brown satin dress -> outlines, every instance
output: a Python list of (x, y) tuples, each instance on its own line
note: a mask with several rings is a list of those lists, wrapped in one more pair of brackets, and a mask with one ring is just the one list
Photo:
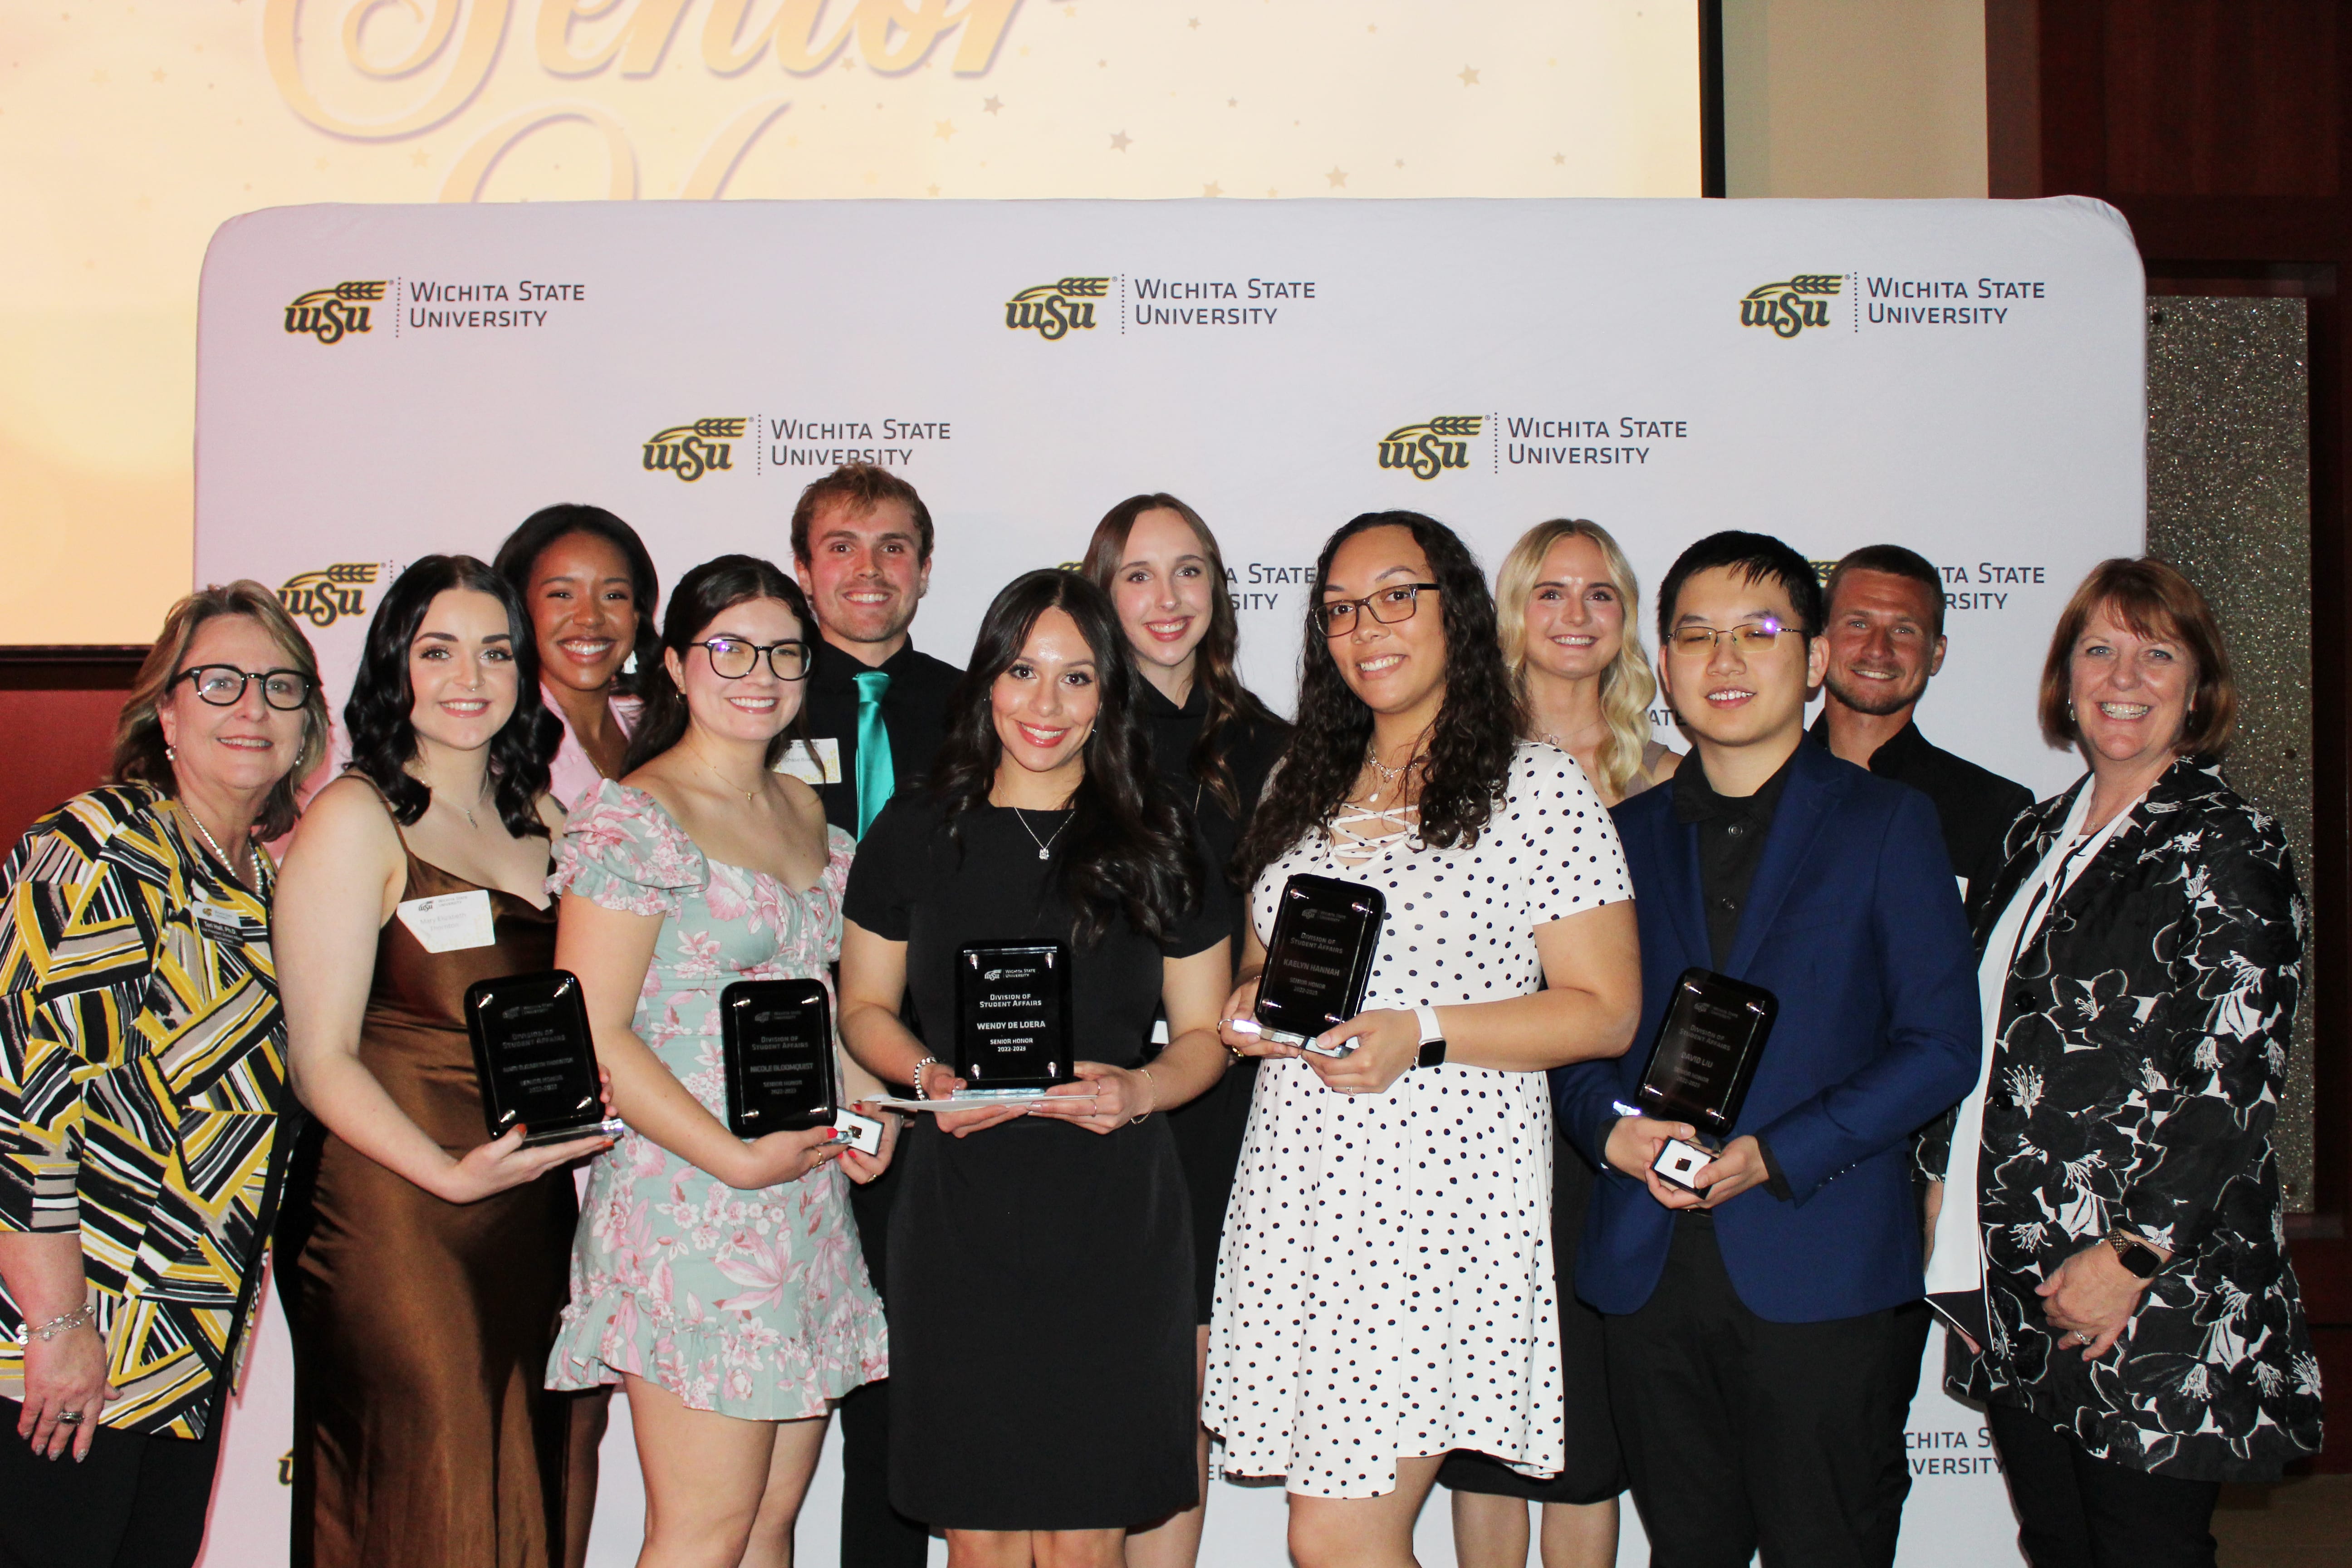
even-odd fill
[[(278, 1236), (280, 1284), (291, 1328), (296, 1373), (291, 1563), (309, 1568), (562, 1568), (567, 1494), (594, 1482), (568, 1455), (567, 1432), (577, 1401), (543, 1387), (556, 1319), (568, 1296), (568, 1258), (578, 1209), (569, 1170), (467, 1205), (444, 1202), (312, 1124), (303, 1142)], [(396, 916), (383, 927), (360, 1042), (360, 1058), (404, 1112), (454, 1156), (482, 1143), (488, 1135), (461, 1003), (473, 981), (552, 968), (556, 912), (491, 889), (495, 945), (432, 955)], [(404, 900), (479, 889), (406, 851)]]

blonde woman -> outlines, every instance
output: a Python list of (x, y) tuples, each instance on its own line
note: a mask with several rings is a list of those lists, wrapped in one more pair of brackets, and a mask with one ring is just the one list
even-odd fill
[[(1572, 754), (1603, 803), (1611, 806), (1670, 777), (1681, 757), (1652, 740), (1646, 711), (1657, 685), (1628, 614), (1639, 602), (1637, 581), (1624, 555), (1608, 531), (1586, 520), (1555, 520), (1538, 524), (1517, 541), (1496, 574), (1499, 636), (1507, 665), (1522, 698), (1526, 738), (1548, 742)], [(1605, 1568), (1616, 1561), (1619, 1496), (1625, 1483), (1605, 1393), (1599, 1316), (1575, 1298), (1572, 1269), (1593, 1174), (1582, 1157), (1561, 1140), (1555, 1143), (1553, 1221), (1566, 1411), (1566, 1466), (1559, 1476), (1533, 1481), (1487, 1456), (1457, 1450), (1440, 1469), (1439, 1479), (1451, 1490), (1457, 1559), (1466, 1568), (1524, 1564), (1528, 1557), (1528, 1502), (1541, 1503), (1540, 1547), (1543, 1568)]]

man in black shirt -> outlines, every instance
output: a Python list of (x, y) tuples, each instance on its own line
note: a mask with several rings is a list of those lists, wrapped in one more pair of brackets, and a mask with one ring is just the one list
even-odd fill
[(1948, 647), (1944, 630), (1945, 594), (1936, 567), (1902, 546), (1883, 543), (1851, 552), (1832, 571), (1825, 592), (1829, 606), (1824, 636), (1829, 652), (1823, 709), (1809, 733), (1840, 758), (1922, 791), (1935, 804), (1964, 901), (1990, 885), (2000, 868), (2003, 838), (2010, 825), (2034, 799), (2025, 787), (1929, 743), (1918, 731), (1913, 714), (1931, 678), (1939, 671)]
[[(804, 695), (813, 747), (791, 753), (783, 765), (818, 789), (830, 823), (860, 837), (898, 789), (920, 787), (945, 737), (949, 700), (962, 671), (915, 649), (908, 632), (929, 584), (934, 537), (930, 515), (913, 486), (880, 467), (851, 464), (809, 484), (794, 508), (791, 534), (796, 575), (809, 599), (823, 640)], [(919, 1568), (929, 1554), (928, 1529), (894, 1512), (887, 1500), (888, 1382), (865, 1384), (840, 1402), (844, 1467), (841, 1561), (866, 1568)], [(887, 1302), (887, 1217), (898, 1175), (895, 1164), (873, 1183), (852, 1186), (851, 1197), (869, 1275)]]
[[(1915, 710), (1947, 654), (1943, 581), (1932, 564), (1908, 548), (1885, 543), (1858, 549), (1841, 560), (1828, 579), (1825, 637), (1829, 655), (1822, 711), (1809, 734), (1841, 758), (1926, 793), (1937, 809), (1953, 872), (1970, 908), (2001, 869), (2003, 842), (2009, 826), (2034, 800), (2029, 789), (1927, 742), (1914, 721)], [(1888, 1393), (1895, 1419), (1906, 1420), (1932, 1321), (1924, 1300), (1896, 1309), (1899, 1372)], [(1908, 1455), (1897, 1454), (1884, 1477), (1885, 1519), (1896, 1521), (1911, 1484)], [(1924, 1224), (1927, 1184), (1915, 1182)], [(1895, 1542), (1888, 1538), (1883, 1551), (1891, 1559)]]

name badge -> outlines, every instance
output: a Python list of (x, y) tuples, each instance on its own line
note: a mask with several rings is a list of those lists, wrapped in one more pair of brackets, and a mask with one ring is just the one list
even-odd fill
[(773, 771), (789, 774), (813, 786), (843, 783), (839, 740), (833, 738), (820, 738), (814, 741), (814, 751), (808, 742), (795, 741), (774, 765)]
[(404, 901), (396, 906), (395, 914), (428, 953), (437, 954), (493, 945), (496, 940), (490, 899), (487, 889), (475, 890)]
[(191, 917), (201, 935), (211, 941), (224, 942), (241, 942), (258, 933), (257, 930), (249, 927), (243, 915), (235, 909), (208, 901), (199, 900), (191, 904)]

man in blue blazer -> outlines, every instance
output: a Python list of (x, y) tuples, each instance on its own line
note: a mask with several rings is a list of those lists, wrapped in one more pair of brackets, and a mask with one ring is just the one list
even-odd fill
[[(1645, 1012), (1636, 1048), (1621, 1059), (1581, 1062), (1552, 1074), (1563, 1130), (1601, 1169), (1576, 1264), (1577, 1293), (1603, 1313), (1612, 1403), (1633, 1489), (1658, 1568), (1743, 1568), (1760, 1547), (1766, 1568), (1873, 1568), (1891, 1563), (1900, 1514), (1881, 1477), (1903, 1441), (1889, 1390), (1902, 1342), (1893, 1309), (1922, 1294), (1921, 1238), (1908, 1176), (1909, 1136), (1973, 1087), (1981, 1050), (1974, 959), (1937, 816), (1927, 797), (1802, 743), (1804, 703), (1825, 668), (1821, 586), (1806, 559), (1769, 536), (1725, 531), (1685, 551), (1659, 589), (1660, 679), (1695, 752), (1669, 784), (1628, 799), (1614, 812), (1636, 892)], [(1632, 1113), (1648, 1052), (1678, 975), (1696, 966), (1770, 989), (1779, 1015), (1731, 1139), (1684, 1192), (1649, 1170), (1666, 1140), (1695, 1129)]]

